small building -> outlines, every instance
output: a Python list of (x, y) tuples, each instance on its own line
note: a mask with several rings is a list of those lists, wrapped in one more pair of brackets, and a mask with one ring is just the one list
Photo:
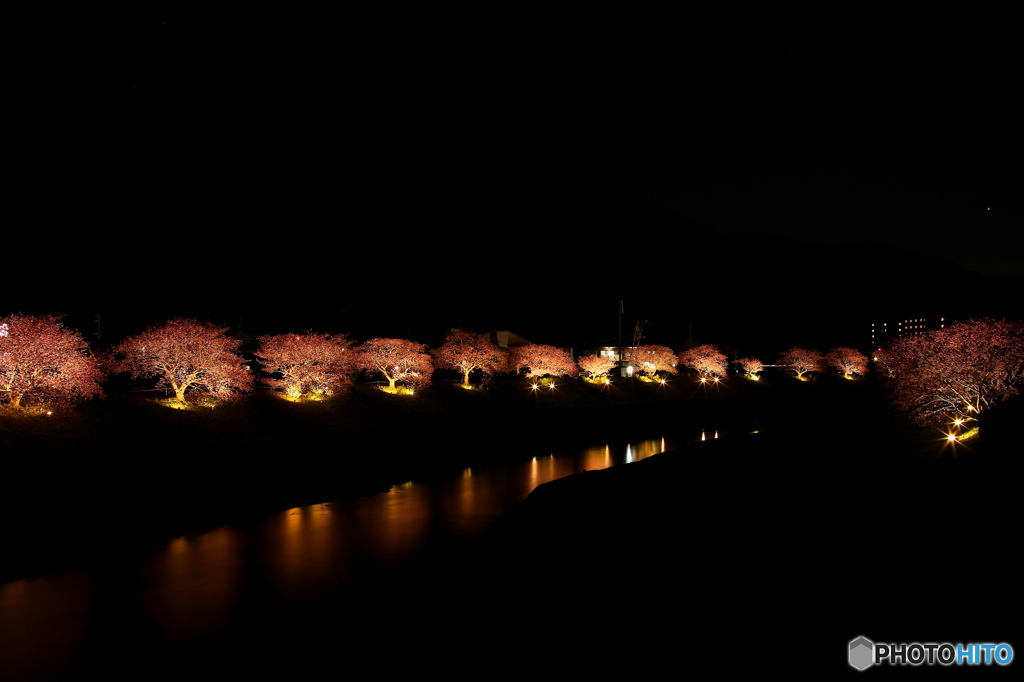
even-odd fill
[(502, 331), (492, 330), (487, 335), (491, 342), (501, 348), (505, 348), (528, 345), (532, 344), (532, 342), (510, 331), (506, 330)]
[(610, 358), (615, 360), (617, 364), (609, 373), (613, 376), (630, 376), (629, 368), (623, 358), (623, 352), (637, 346), (588, 346), (579, 349), (577, 354), (573, 357), (595, 356)]

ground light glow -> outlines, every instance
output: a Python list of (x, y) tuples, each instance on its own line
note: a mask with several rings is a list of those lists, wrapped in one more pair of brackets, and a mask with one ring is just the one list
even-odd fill
[(414, 389), (407, 386), (398, 386), (394, 387), (386, 386), (381, 386), (377, 388), (384, 392), (395, 395), (414, 395)]
[(156, 400), (157, 403), (169, 408), (179, 410), (188, 410), (192, 409), (191, 405), (185, 404), (180, 402), (175, 399), (167, 399), (165, 400)]

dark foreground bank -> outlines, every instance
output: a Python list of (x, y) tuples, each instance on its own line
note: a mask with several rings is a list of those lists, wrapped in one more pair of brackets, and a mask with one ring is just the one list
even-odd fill
[[(603, 471), (587, 472), (543, 485), (479, 547), (472, 574), (516, 576), (496, 599), (505, 613), (528, 610), (530, 622), (567, 635), (587, 656), (565, 660), (596, 670), (616, 664), (641, 675), (653, 664), (758, 670), (772, 664), (796, 674), (847, 671), (844, 646), (859, 635), (895, 642), (1015, 642), (1022, 605), (1018, 554), (1020, 469), (1011, 412), (975, 450), (937, 459), (908, 455), (900, 442), (850, 437), (830, 429), (827, 421), (794, 434), (778, 429), (694, 446)], [(567, 585), (560, 598), (540, 605), (529, 598), (551, 580)], [(507, 626), (498, 641), (530, 641), (522, 632)], [(482, 621), (493, 605), (473, 607)]]

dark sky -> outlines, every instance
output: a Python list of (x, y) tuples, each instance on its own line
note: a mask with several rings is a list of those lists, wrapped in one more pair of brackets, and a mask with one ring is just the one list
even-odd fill
[(264, 21), (165, 14), (123, 22), (106, 46), (64, 51), (26, 79), (18, 107), (25, 135), (14, 192), (23, 229), (5, 234), (5, 251), (34, 254), (16, 261), (2, 311), (61, 311), (83, 320), (100, 311), (121, 334), (174, 315), (206, 317), (265, 333), (309, 328), (367, 336), (401, 334), (429, 341), (449, 327), (510, 328), (536, 340), (576, 344), (614, 332), (618, 299), (627, 299), (627, 328), (644, 317), (657, 340), (675, 343), (692, 321), (709, 339), (778, 344), (826, 324), (836, 339), (877, 315), (881, 289), (895, 311), (931, 305), (925, 298), (982, 276), (1022, 276), (1021, 89), (1016, 45), (969, 33), (830, 36), (709, 37), (696, 27), (660, 32), (479, 16), (469, 31), (439, 15), (381, 24), (378, 17), (277, 16)]
[(861, 35), (855, 40), (826, 34), (737, 43), (708, 41), (689, 46), (647, 47), (622, 60), (612, 53), (590, 65), (586, 76), (576, 79), (571, 67), (554, 76), (548, 112), (532, 111), (543, 120), (523, 143), (536, 160), (604, 180), (670, 210), (726, 232), (758, 230), (823, 245), (868, 241), (947, 259), (987, 275), (1024, 275), (1021, 151), (1022, 88), (1016, 69), (1022, 56), (988, 31), (979, 34)]

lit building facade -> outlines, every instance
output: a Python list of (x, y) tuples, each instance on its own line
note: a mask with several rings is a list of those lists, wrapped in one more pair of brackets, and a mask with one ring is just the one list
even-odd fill
[(897, 338), (908, 335), (926, 333), (944, 328), (951, 323), (951, 318), (943, 314), (913, 317), (887, 322), (874, 322), (870, 324), (871, 328), (870, 333), (871, 349), (877, 349)]

